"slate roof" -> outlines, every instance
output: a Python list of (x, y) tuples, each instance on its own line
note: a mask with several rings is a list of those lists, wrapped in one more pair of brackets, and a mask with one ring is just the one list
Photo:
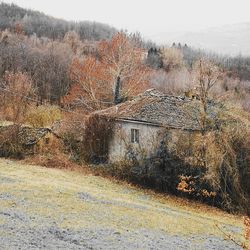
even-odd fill
[(22, 127), (18, 134), (18, 135), (23, 142), (23, 144), (27, 145), (33, 145), (35, 144), (46, 135), (46, 134), (51, 132), (52, 131), (48, 128), (38, 128)]
[[(159, 126), (182, 129), (191, 130), (199, 130), (198, 122), (195, 115), (191, 115), (189, 107), (193, 105), (196, 101), (186, 97), (172, 96), (166, 95), (157, 91), (154, 89), (150, 89), (139, 95), (132, 100), (120, 104), (106, 109), (95, 113), (102, 116), (108, 116), (113, 117), (118, 120), (122, 120), (142, 122), (150, 123)], [(192, 114), (196, 112), (192, 107)]]
[(26, 146), (34, 145), (35, 144), (48, 133), (51, 132), (51, 129), (47, 128), (40, 128), (22, 127), (18, 127), (15, 125), (10, 125), (8, 126), (4, 126), (0, 127), (0, 134), (7, 133), (13, 131), (15, 131), (15, 129), (18, 129), (17, 134), (18, 142), (23, 145)]

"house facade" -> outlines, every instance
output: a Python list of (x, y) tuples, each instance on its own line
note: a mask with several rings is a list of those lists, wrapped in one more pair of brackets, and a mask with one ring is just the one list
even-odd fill
[(188, 133), (196, 131), (199, 129), (199, 125), (194, 116), (190, 114), (190, 104), (193, 104), (194, 100), (184, 97), (179, 97), (166, 95), (159, 92), (154, 89), (150, 89), (132, 100), (101, 111), (95, 112), (100, 116), (107, 117), (111, 117), (114, 122), (113, 135), (109, 143), (108, 156), (109, 162), (114, 162), (129, 158), (130, 159), (136, 158), (138, 160), (154, 157), (162, 141), (163, 136), (167, 133), (173, 138), (178, 134)]
[(119, 161), (125, 158), (150, 158), (153, 154), (159, 145), (160, 136), (162, 129), (160, 126), (144, 122), (135, 121), (131, 120), (116, 120), (113, 133), (114, 133), (109, 145), (109, 161), (114, 162)]

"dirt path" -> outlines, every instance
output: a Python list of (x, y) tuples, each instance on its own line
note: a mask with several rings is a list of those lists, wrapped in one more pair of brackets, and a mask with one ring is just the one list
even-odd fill
[(241, 249), (232, 242), (224, 239), (221, 231), (216, 228), (215, 223), (225, 231), (232, 234), (239, 239), (242, 230), (241, 219), (215, 209), (167, 196), (164, 198), (156, 196), (130, 186), (114, 183), (104, 178), (88, 175), (87, 176), (74, 172), (52, 169), (48, 169), (36, 166), (28, 166), (12, 161), (0, 159), (0, 249)]

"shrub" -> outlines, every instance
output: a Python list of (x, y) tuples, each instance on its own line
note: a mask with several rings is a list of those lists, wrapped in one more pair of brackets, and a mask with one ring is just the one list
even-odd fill
[(23, 149), (22, 146), (18, 140), (18, 136), (17, 136), (20, 129), (20, 126), (18, 125), (10, 125), (12, 126), (0, 127), (0, 157), (11, 157), (15, 158), (20, 159), (24, 157), (23, 153)]
[(86, 119), (85, 123), (85, 127), (83, 137), (83, 149), (86, 154), (85, 155), (85, 160), (94, 163), (103, 163), (107, 161), (108, 160), (109, 148), (109, 144), (113, 134), (114, 123), (112, 118), (104, 117), (94, 114), (95, 115), (91, 115)]
[(25, 118), (25, 122), (29, 123), (31, 126), (36, 127), (50, 127), (56, 121), (61, 119), (61, 113), (60, 109), (56, 106), (44, 105), (40, 105), (42, 106), (34, 107), (30, 108), (30, 109), (26, 115)]

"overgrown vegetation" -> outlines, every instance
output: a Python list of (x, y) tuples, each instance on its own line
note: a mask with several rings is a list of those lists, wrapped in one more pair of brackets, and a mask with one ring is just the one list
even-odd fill
[(56, 121), (60, 121), (61, 119), (61, 113), (60, 109), (56, 106), (48, 105), (50, 106), (41, 105), (37, 107), (31, 107), (27, 112), (27, 113), (24, 118), (24, 122), (29, 124), (33, 127), (37, 128), (42, 127), (51, 127)]
[(198, 60), (194, 66), (193, 73), (194, 88), (191, 92), (197, 100), (186, 104), (186, 113), (198, 122), (199, 126), (196, 131), (172, 131), (168, 129), (162, 136), (162, 143), (156, 154), (152, 159), (143, 161), (145, 157), (141, 155), (142, 162), (134, 158), (127, 158), (127, 160), (110, 165), (106, 170), (107, 173), (122, 179), (128, 179), (146, 186), (152, 187), (165, 192), (170, 192), (192, 198), (201, 200), (210, 204), (218, 206), (229, 211), (240, 211), (244, 213), (250, 214), (250, 193), (248, 181), (250, 177), (250, 164), (249, 157), (250, 153), (249, 142), (250, 131), (249, 122), (249, 113), (244, 111), (239, 107), (234, 107), (229, 103), (222, 102), (218, 99), (212, 99), (213, 95), (213, 88), (222, 81), (223, 77), (218, 67), (205, 60)]
[(23, 154), (23, 150), (22, 146), (18, 140), (18, 135), (20, 128), (19, 124), (14, 126), (11, 126), (10, 129), (6, 129), (5, 127), (0, 127), (0, 157), (14, 157), (12, 158), (20, 159), (24, 157)]
[(109, 145), (113, 135), (113, 131), (114, 125), (113, 120), (110, 118), (101, 117), (98, 115), (91, 115), (86, 119), (85, 126), (82, 144), (83, 148), (82, 148), (86, 155), (84, 157), (86, 161), (94, 163), (107, 162), (109, 154)]

